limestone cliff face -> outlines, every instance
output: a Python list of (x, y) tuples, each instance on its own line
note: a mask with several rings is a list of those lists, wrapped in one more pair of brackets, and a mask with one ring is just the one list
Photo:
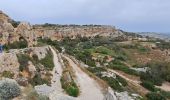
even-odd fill
[(29, 47), (37, 44), (37, 39), (40, 38), (49, 38), (53, 40), (60, 40), (64, 38), (65, 37), (75, 38), (79, 36), (84, 37), (93, 37), (97, 35), (100, 36), (104, 36), (115, 37), (123, 35), (123, 33), (115, 28), (115, 27), (103, 25), (86, 25), (82, 26), (78, 25), (63, 25), (49, 26), (45, 27), (42, 25), (37, 25), (31, 26), (29, 23), (25, 22), (21, 22), (15, 29), (10, 22), (11, 19), (5, 14), (1, 11), (0, 12), (0, 44), (4, 44), (11, 43), (15, 41), (19, 41), (22, 37), (23, 38), (26, 40), (27, 40), (28, 44)]
[(109, 26), (98, 26), (100, 25), (96, 26), (92, 26), (88, 25), (90, 26), (67, 26), (59, 27), (61, 26), (56, 26), (52, 28), (48, 27), (44, 27), (46, 28), (39, 26), (34, 26), (34, 30), (37, 32), (38, 36), (47, 37), (48, 37), (54, 40), (58, 40), (63, 38), (64, 37), (76, 38), (77, 36), (86, 37), (93, 37), (97, 35), (102, 36), (109, 36), (116, 37), (124, 34), (113, 27)]

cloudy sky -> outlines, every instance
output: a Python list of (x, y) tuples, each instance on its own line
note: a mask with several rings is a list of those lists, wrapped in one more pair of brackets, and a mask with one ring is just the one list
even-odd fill
[(12, 18), (16, 20), (23, 21), (28, 21), (32, 24), (48, 23), (63, 24), (98, 24), (113, 25), (117, 27), (126, 31), (143, 32), (170, 32), (170, 0), (0, 0), (0, 10), (4, 11), (6, 13)]

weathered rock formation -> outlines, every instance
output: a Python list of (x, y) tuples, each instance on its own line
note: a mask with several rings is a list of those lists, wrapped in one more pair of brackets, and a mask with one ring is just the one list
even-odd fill
[(16, 54), (12, 53), (2, 53), (4, 54), (0, 54), (0, 70), (1, 68), (0, 73), (2, 73), (4, 71), (9, 71), (14, 73), (18, 73), (19, 71), (19, 65), (18, 60)]
[(40, 38), (49, 38), (53, 40), (60, 40), (65, 37), (75, 38), (78, 37), (93, 37), (99, 35), (97, 36), (102, 36), (117, 37), (123, 35), (123, 33), (115, 28), (115, 27), (103, 25), (82, 25), (84, 26), (78, 25), (55, 25), (51, 27), (41, 25), (37, 25), (31, 26), (29, 23), (25, 22), (21, 22), (15, 29), (12, 25), (9, 17), (1, 11), (0, 14), (0, 42), (1, 44), (5, 44), (11, 42), (18, 41), (22, 38), (23, 38), (28, 41), (28, 46), (32, 46), (37, 44), (37, 39)]

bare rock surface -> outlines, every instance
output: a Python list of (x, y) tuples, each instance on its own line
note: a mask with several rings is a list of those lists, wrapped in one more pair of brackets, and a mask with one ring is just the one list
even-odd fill
[(19, 71), (19, 65), (18, 60), (16, 54), (10, 53), (0, 53), (0, 70), (1, 68), (0, 73), (4, 71), (10, 71), (14, 73), (18, 73)]

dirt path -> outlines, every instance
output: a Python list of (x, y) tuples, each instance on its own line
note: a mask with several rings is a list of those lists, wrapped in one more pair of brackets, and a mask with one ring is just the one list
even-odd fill
[(60, 93), (62, 93), (63, 90), (61, 84), (60, 80), (62, 73), (63, 70), (62, 69), (61, 63), (59, 61), (58, 56), (55, 50), (50, 46), (50, 48), (53, 54), (53, 58), (54, 66), (55, 66), (52, 72), (53, 76), (52, 80), (51, 81), (52, 85), (51, 83), (51, 87), (54, 89), (53, 93), (50, 93), (51, 98), (52, 97), (55, 97), (55, 94)]
[(104, 96), (101, 90), (101, 88), (98, 84), (97, 82), (96, 82), (91, 78), (76, 65), (69, 57), (64, 56), (69, 62), (71, 66), (72, 66), (74, 71), (75, 71), (75, 74), (77, 79), (76, 82), (77, 80), (79, 87), (80, 85), (80, 92), (81, 90), (80, 96), (76, 99), (81, 100), (103, 100)]
[(46, 84), (37, 86), (35, 88), (38, 93), (43, 94), (49, 96), (50, 100), (62, 100), (64, 99), (69, 100), (73, 100), (75, 99), (63, 93), (63, 91), (60, 80), (62, 73), (63, 70), (62, 69), (61, 62), (60, 64), (58, 56), (55, 50), (50, 46), (49, 48), (50, 48), (53, 54), (53, 56), (54, 68), (52, 72), (53, 76), (52, 80), (51, 81), (51, 86), (47, 86)]
[(156, 87), (161, 89), (165, 91), (170, 91), (170, 83), (169, 82), (165, 82), (161, 85), (163, 86), (156, 86)]

